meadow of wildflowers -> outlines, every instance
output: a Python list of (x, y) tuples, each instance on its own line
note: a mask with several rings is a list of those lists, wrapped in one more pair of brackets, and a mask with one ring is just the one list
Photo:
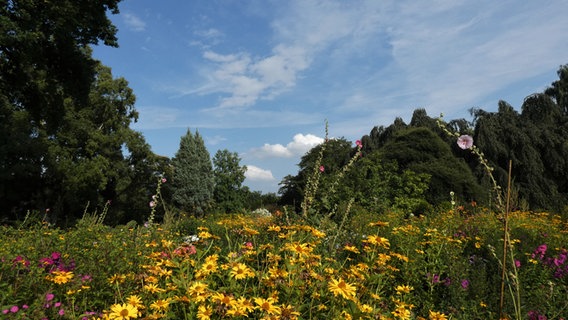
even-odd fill
[[(294, 217), (279, 213), (271, 215), (262, 214), (210, 216), (205, 219), (186, 218), (187, 230), (173, 231), (159, 224), (148, 226), (127, 225), (111, 228), (100, 224), (80, 223), (73, 229), (63, 230), (41, 224), (23, 229), (2, 226), (0, 256), (0, 318), (7, 319), (329, 319), (498, 319), (502, 233), (502, 222), (498, 214), (470, 205), (428, 216), (405, 218), (399, 211), (376, 214), (357, 212), (347, 219), (345, 227), (357, 231), (339, 233), (332, 226), (323, 230), (305, 222), (301, 216)], [(514, 319), (517, 302), (524, 319), (564, 319), (568, 313), (568, 224), (557, 216), (545, 213), (513, 212), (509, 218), (512, 259), (503, 313)]]

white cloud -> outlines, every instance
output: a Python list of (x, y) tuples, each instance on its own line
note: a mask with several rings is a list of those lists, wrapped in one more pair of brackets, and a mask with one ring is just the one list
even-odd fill
[(130, 13), (126, 13), (123, 15), (124, 21), (125, 23), (130, 30), (135, 31), (144, 31), (146, 26), (146, 24), (142, 19), (135, 15)]
[(247, 170), (245, 173), (245, 177), (250, 180), (253, 181), (274, 181), (275, 179), (271, 171), (269, 170), (262, 169), (258, 167), (251, 165), (247, 165)]
[(312, 148), (323, 142), (323, 139), (311, 134), (303, 135), (305, 134), (297, 134), (293, 137), (293, 141), (289, 142), (285, 147), (281, 144), (265, 144), (259, 148), (252, 149), (249, 155), (259, 158), (289, 158), (303, 155)]

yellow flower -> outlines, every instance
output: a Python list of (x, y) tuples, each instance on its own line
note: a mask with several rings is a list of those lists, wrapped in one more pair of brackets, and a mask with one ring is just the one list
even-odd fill
[(188, 292), (191, 298), (192, 298), (197, 302), (202, 302), (206, 301), (208, 292), (208, 285), (205, 283), (201, 282), (197, 281), (199, 282), (195, 282), (188, 288)]
[(158, 299), (160, 300), (157, 300), (153, 303), (150, 306), (150, 308), (156, 311), (167, 311), (170, 302), (168, 299), (164, 300), (162, 299)]
[(431, 311), (429, 311), (429, 320), (447, 320), (447, 317), (442, 313)]
[(390, 248), (390, 243), (388, 239), (386, 238), (373, 235), (370, 235), (364, 242), (378, 246), (388, 249)]
[(53, 271), (51, 275), (48, 276), (48, 279), (53, 282), (57, 284), (64, 284), (70, 281), (73, 277), (73, 272), (69, 271)]
[(242, 263), (236, 263), (232, 268), (230, 272), (231, 277), (237, 279), (235, 280), (245, 279), (248, 277), (254, 277), (254, 272), (246, 265)]
[(269, 314), (270, 315), (279, 315), (281, 312), (281, 308), (275, 305), (276, 301), (274, 298), (270, 297), (266, 299), (262, 298), (254, 298), (254, 300), (257, 305), (257, 309), (258, 309)]
[(144, 286), (143, 289), (151, 293), (156, 293), (165, 292), (165, 290), (161, 288), (160, 288), (155, 284), (151, 283)]
[(410, 310), (407, 309), (402, 306), (400, 306), (396, 308), (395, 311), (391, 312), (394, 316), (400, 319), (407, 320), (411, 319), (410, 318), (411, 313)]
[(278, 232), (277, 233), (281, 231), (281, 227), (277, 225), (272, 225), (268, 227), (268, 231), (274, 232)]
[(235, 300), (233, 296), (222, 293), (216, 293), (212, 295), (211, 300), (214, 302), (223, 304), (227, 306), (232, 306), (235, 304)]
[(357, 249), (358, 248), (352, 245), (345, 245), (344, 248), (344, 250), (348, 251), (359, 254), (361, 252)]
[(376, 221), (378, 222), (373, 222), (369, 223), (369, 226), (376, 226), (381, 227), (390, 225), (389, 224), (389, 222), (388, 222)]
[(413, 287), (406, 285), (400, 285), (395, 288), (397, 294), (408, 293), (413, 290)]
[(109, 314), (109, 318), (112, 319), (121, 320), (125, 320), (136, 319), (138, 316), (138, 312), (137, 308), (129, 304), (116, 304), (111, 306), (111, 313)]
[(351, 300), (355, 298), (356, 292), (356, 287), (353, 285), (345, 282), (343, 279), (339, 278), (338, 280), (334, 279), (331, 279), (330, 283), (328, 284), (328, 288), (330, 292), (331, 292), (336, 296), (340, 295), (345, 298), (349, 300)]
[(204, 305), (199, 305), (197, 315), (197, 319), (202, 320), (210, 320), (210, 318), (213, 313), (212, 309)]
[(108, 283), (112, 284), (116, 284), (123, 283), (126, 279), (126, 275), (123, 275), (115, 274), (107, 280), (110, 282)]
[(131, 295), (126, 300), (128, 304), (133, 306), (139, 309), (143, 309), (143, 305), (142, 301), (140, 297), (136, 295)]
[(301, 256), (308, 256), (313, 250), (314, 249), (309, 246), (309, 244), (305, 243), (293, 242), (295, 243), (288, 243), (285, 245), (285, 249), (289, 251), (297, 254)]

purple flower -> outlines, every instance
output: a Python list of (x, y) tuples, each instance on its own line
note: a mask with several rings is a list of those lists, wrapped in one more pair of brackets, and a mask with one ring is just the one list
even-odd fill
[(464, 150), (469, 149), (473, 146), (473, 139), (471, 136), (467, 135), (462, 135), (458, 138), (457, 142), (458, 146), (462, 149)]
[(470, 283), (467, 279), (463, 279), (461, 282), (461, 286), (463, 289), (467, 289)]

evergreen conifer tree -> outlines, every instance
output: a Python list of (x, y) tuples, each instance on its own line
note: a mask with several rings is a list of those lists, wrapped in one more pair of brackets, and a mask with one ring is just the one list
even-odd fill
[(210, 155), (206, 148), (202, 138), (196, 130), (194, 136), (188, 128), (187, 134), (181, 138), (180, 147), (172, 161), (174, 167), (174, 171), (172, 185), (173, 189), (172, 202), (182, 210), (195, 215), (202, 216), (212, 203), (214, 187), (214, 177)]

